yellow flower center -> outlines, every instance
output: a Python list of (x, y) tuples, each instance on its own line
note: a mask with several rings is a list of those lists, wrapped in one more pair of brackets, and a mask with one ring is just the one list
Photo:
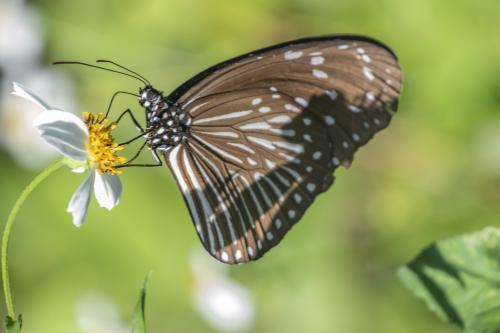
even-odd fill
[(117, 165), (123, 164), (128, 160), (124, 157), (120, 156), (116, 153), (124, 148), (122, 145), (115, 143), (111, 131), (116, 128), (117, 124), (113, 122), (106, 126), (108, 120), (102, 112), (96, 115), (85, 111), (83, 114), (84, 121), (88, 129), (89, 135), (87, 143), (87, 148), (89, 155), (91, 164), (95, 165), (97, 170), (102, 174), (106, 173), (111, 175), (120, 174), (122, 171), (116, 168)]

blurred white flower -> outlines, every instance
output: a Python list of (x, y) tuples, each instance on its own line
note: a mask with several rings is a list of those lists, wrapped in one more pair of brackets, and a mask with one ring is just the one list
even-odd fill
[(78, 327), (82, 333), (131, 333), (131, 328), (124, 324), (120, 318), (119, 312), (116, 305), (111, 298), (92, 292), (85, 295), (78, 302), (76, 309), (76, 318)]
[(0, 0), (0, 143), (12, 156), (17, 163), (26, 168), (33, 169), (39, 169), (55, 157), (54, 152), (42, 142), (32, 125), (33, 119), (39, 112), (34, 109), (22, 112), (26, 107), (23, 100), (8, 98), (11, 81), (22, 81), (34, 88), (66, 111), (72, 111), (74, 98), (73, 84), (67, 77), (60, 72), (53, 69), (43, 69), (39, 67), (40, 59), (45, 41), (42, 20), (36, 9), (26, 4), (24, 0)]
[[(12, 156), (21, 166), (31, 169), (38, 169), (44, 166), (57, 156), (54, 150), (49, 147), (45, 143), (40, 137), (37, 130), (33, 125), (34, 118), (39, 115), (40, 109), (32, 104), (23, 99), (9, 97), (10, 89), (10, 81), (2, 90), (0, 96), (0, 143)], [(63, 110), (74, 112), (75, 108), (74, 103), (74, 94), (72, 82), (66, 76), (60, 72), (55, 70), (45, 70), (37, 69), (21, 77), (24, 83), (31, 87)]]
[(25, 5), (24, 1), (18, 0), (1, 0), (0, 5), (0, 66), (3, 67), (8, 76), (21, 71), (27, 66), (30, 67), (39, 59), (43, 48), (44, 41), (43, 34), (43, 30), (40, 17), (36, 11)]
[(72, 196), (67, 209), (73, 216), (73, 224), (78, 227), (82, 225), (86, 216), (91, 196), (93, 191), (100, 206), (110, 210), (118, 204), (121, 195), (122, 187), (118, 176), (119, 170), (114, 166), (126, 162), (125, 158), (115, 154), (124, 147), (115, 143), (110, 132), (115, 128), (116, 124), (106, 125), (107, 119), (103, 114), (95, 115), (88, 113), (84, 113), (84, 121), (71, 113), (55, 109), (35, 94), (19, 84), (15, 83), (13, 94), (32, 102), (43, 109), (34, 120), (34, 124), (43, 140), (50, 146), (70, 160), (73, 170), (79, 173), (89, 169), (88, 175)]
[(248, 330), (253, 326), (255, 314), (255, 306), (253, 298), (250, 291), (242, 285), (228, 276), (229, 271), (227, 266), (218, 262), (205, 253), (196, 252), (192, 256), (190, 262), (194, 279), (193, 294), (195, 305), (203, 318), (216, 329), (223, 332), (243, 332)]

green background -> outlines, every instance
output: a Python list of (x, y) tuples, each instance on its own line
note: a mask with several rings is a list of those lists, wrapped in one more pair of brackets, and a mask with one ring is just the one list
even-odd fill
[[(279, 246), (255, 263), (231, 268), (231, 275), (252, 290), (258, 308), (253, 332), (356, 332), (391, 333), (452, 332), (456, 330), (440, 322), (400, 284), (394, 270), (431, 241), (500, 222), (500, 31), (499, 24), (500, 2), (496, 0), (472, 1), (325, 0), (181, 1), (74, 1), (40, 0), (31, 2), (42, 14), (47, 33), (44, 62), (68, 59), (91, 61), (98, 58), (111, 58), (140, 72), (166, 93), (208, 66), (247, 51), (294, 38), (332, 33), (352, 33), (368, 35), (387, 43), (398, 55), (406, 78), (399, 110), (390, 127), (359, 152), (350, 170), (341, 170), (332, 189), (319, 197), (301, 221)], [(124, 194), (121, 202), (110, 214), (93, 202), (84, 227), (76, 230), (64, 208), (81, 179), (65, 169), (57, 172), (30, 197), (17, 219), (11, 246), (11, 274), (17, 308), (25, 317), (25, 332), (77, 332), (74, 307), (81, 295), (91, 289), (108, 294), (116, 301), (124, 320), (129, 319), (146, 271), (154, 271), (149, 287), (147, 314), (149, 332), (213, 332), (193, 307), (189, 255), (200, 245), (179, 192), (167, 168), (135, 169), (123, 173)], [(82, 111), (98, 112), (105, 108), (112, 93), (117, 90), (137, 91), (138, 86), (133, 80), (90, 69), (67, 67), (77, 84)], [(21, 190), (36, 174), (20, 169), (7, 153), (0, 151), (0, 217), (4, 220)], [(138, 114), (142, 112), (136, 101), (124, 98), (117, 109), (129, 106)]]

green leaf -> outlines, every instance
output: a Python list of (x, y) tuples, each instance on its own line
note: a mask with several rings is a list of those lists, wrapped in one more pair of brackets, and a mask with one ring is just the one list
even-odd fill
[(21, 332), (22, 324), (22, 317), (23, 316), (19, 315), (17, 320), (15, 320), (9, 316), (6, 317), (5, 322), (5, 329), (6, 333), (17, 333)]
[(132, 333), (146, 333), (145, 322), (145, 310), (146, 292), (147, 286), (151, 273), (148, 273), (145, 279), (143, 287), (141, 290), (138, 301), (135, 307), (132, 322)]
[(500, 333), (500, 229), (494, 228), (487, 228), (482, 231), (436, 242), (432, 244), (409, 263), (399, 268), (398, 274), (403, 283), (418, 297), (424, 300), (429, 308), (442, 319), (456, 325), (466, 332), (473, 333)]

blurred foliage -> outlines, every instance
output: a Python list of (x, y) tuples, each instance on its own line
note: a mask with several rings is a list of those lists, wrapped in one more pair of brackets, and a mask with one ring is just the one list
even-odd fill
[(5, 319), (4, 327), (6, 333), (17, 333), (21, 332), (22, 326), (22, 317), (20, 314), (16, 321), (15, 320), (8, 316)]
[(148, 275), (145, 280), (144, 284), (140, 292), (139, 298), (135, 307), (132, 320), (132, 333), (146, 333), (145, 313), (146, 297), (146, 292), (149, 279), (151, 275)]
[(500, 228), (487, 228), (482, 231), (437, 242), (428, 247), (412, 261), (399, 269), (398, 274), (407, 287), (418, 297), (424, 300), (430, 309), (436, 313), (441, 319), (456, 325), (467, 332), (474, 333), (500, 333), (500, 281), (499, 277), (500, 261)]
[[(92, 61), (99, 58), (110, 58), (138, 71), (167, 92), (209, 65), (250, 50), (298, 37), (344, 32), (370, 35), (388, 44), (399, 56), (406, 80), (399, 111), (390, 127), (359, 152), (351, 169), (338, 172), (335, 186), (319, 198), (281, 244), (256, 263), (231, 268), (231, 275), (253, 290), (258, 308), (254, 332), (331, 332), (414, 333), (453, 332), (454, 328), (440, 322), (399, 284), (394, 269), (431, 241), (498, 223), (500, 216), (500, 156), (490, 152), (500, 150), (500, 57), (499, 0), (469, 1), (324, 0), (228, 1), (203, 0), (99, 1), (38, 0), (29, 2), (43, 14), (47, 40), (44, 58), (47, 64), (57, 60)], [(120, 205), (110, 213), (92, 204), (85, 226), (76, 230), (64, 208), (81, 179), (67, 170), (59, 171), (35, 191), (21, 211), (15, 225), (10, 256), (12, 282), (17, 308), (25, 316), (24, 332), (77, 332), (75, 303), (87, 290), (96, 290), (115, 298), (122, 314), (128, 314), (144, 272), (155, 270), (154, 281), (148, 289), (148, 330), (152, 332), (213, 332), (193, 309), (190, 293), (189, 253), (200, 245), (182, 199), (168, 168), (136, 169), (123, 172), (124, 194)], [(127, 78), (86, 68), (66, 67), (78, 84), (82, 111), (103, 111), (114, 91), (121, 90), (138, 91), (137, 83)], [(21, 170), (6, 153), (0, 153), (0, 216), (5, 217), (22, 188), (33, 178), (34, 173)], [(115, 114), (129, 106), (138, 115), (142, 110), (133, 98), (123, 97), (114, 107)]]

